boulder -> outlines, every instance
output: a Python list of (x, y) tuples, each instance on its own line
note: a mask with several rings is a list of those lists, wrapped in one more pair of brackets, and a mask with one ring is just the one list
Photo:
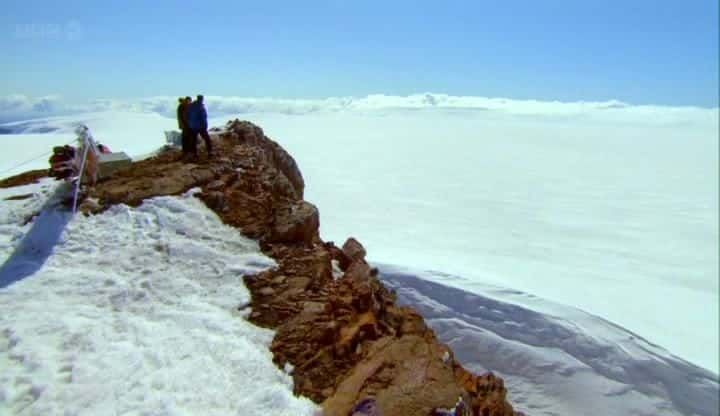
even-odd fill
[(364, 260), (366, 255), (366, 251), (362, 244), (354, 238), (350, 236), (342, 246), (342, 251), (351, 261), (360, 260)]
[(315, 206), (305, 201), (301, 201), (280, 207), (276, 212), (270, 236), (265, 240), (272, 243), (302, 243), (309, 244), (318, 236), (319, 222), (319, 212)]
[(347, 416), (357, 402), (367, 397), (374, 397), (381, 415), (430, 415), (437, 408), (452, 408), (465, 393), (455, 382), (453, 368), (442, 361), (442, 356), (445, 351), (436, 343), (419, 336), (410, 335), (397, 338), (385, 337), (371, 344), (365, 358), (353, 368), (336, 389), (335, 394), (321, 403), (325, 416)]

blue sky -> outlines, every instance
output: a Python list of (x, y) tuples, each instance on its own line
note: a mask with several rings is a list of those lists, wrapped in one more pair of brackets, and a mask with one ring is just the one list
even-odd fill
[(195, 94), (298, 98), (302, 97), (359, 96), (376, 93), (403, 95), (421, 92), (562, 101), (617, 99), (636, 104), (718, 106), (718, 0), (649, 1), (643, 0), (578, 1), (574, 0), (520, 1), (376, 1), (372, 0), (296, 1), (125, 1), (121, 2), (5, 0), (0, 18), (0, 95), (18, 93), (33, 96), (55, 94), (73, 100)]

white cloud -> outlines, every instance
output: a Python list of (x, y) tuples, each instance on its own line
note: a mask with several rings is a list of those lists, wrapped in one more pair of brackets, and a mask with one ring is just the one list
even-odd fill
[(24, 114), (28, 113), (35, 114), (42, 114), (49, 115), (56, 111), (57, 111), (60, 98), (56, 96), (50, 96), (36, 97), (34, 98), (19, 94), (13, 94), (15, 95), (0, 96), (0, 118), (8, 114)]
[[(322, 99), (297, 99), (220, 96), (206, 96), (207, 111), (213, 116), (238, 115), (253, 113), (275, 113), (293, 115), (327, 112), (358, 111), (362, 112), (407, 111), (424, 111), (431, 110), (481, 112), (504, 116), (519, 116), (543, 119), (574, 119), (593, 122), (610, 121), (614, 122), (671, 123), (717, 122), (718, 109), (640, 105), (633, 105), (615, 100), (595, 102), (591, 101), (567, 102), (511, 99), (424, 93), (405, 96), (397, 96), (377, 94), (364, 97), (334, 97)], [(37, 118), (67, 114), (104, 111), (127, 111), (147, 113), (156, 113), (173, 118), (177, 102), (177, 97), (159, 96), (131, 99), (97, 99), (79, 103), (69, 103), (57, 96), (29, 97), (22, 95), (0, 96), (0, 121), (6, 122), (16, 120)]]

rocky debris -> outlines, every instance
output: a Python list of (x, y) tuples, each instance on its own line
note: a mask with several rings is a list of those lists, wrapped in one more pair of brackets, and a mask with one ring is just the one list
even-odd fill
[(321, 404), (325, 415), (349, 415), (360, 407), (380, 412), (383, 416), (446, 414), (465, 407), (469, 414), (487, 416), (511, 416), (516, 414), (506, 399), (507, 392), (501, 379), (491, 374), (475, 376), (458, 364), (449, 348), (438, 341), (435, 334), (413, 308), (397, 306), (395, 294), (380, 283), (377, 271), (366, 262), (366, 250), (358, 240), (350, 238), (339, 248), (331, 242), (325, 243), (319, 237), (319, 213), (316, 207), (302, 199), (304, 182), (294, 160), (278, 144), (264, 136), (263, 130), (249, 122), (234, 120), (223, 129), (212, 131), (218, 158), (183, 164), (180, 152), (170, 151), (137, 163), (98, 184), (91, 196), (99, 202), (89, 210), (96, 213), (117, 202), (136, 206), (148, 197), (180, 194), (192, 188), (202, 188), (196, 195), (227, 224), (237, 227), (246, 235), (259, 240), (262, 250), (277, 262), (278, 267), (243, 279), (252, 295), (251, 303), (240, 308), (252, 308), (248, 318), (254, 323), (277, 331), (271, 346), (274, 361), (280, 368), (293, 367), (294, 391)]
[[(321, 404), (325, 415), (349, 415), (356, 404), (369, 397), (382, 415), (429, 415), (439, 409), (456, 409), (460, 400), (472, 415), (515, 415), (506, 398), (507, 393), (501, 380), (490, 374), (478, 377), (465, 370), (456, 362), (450, 349), (438, 341), (434, 333), (413, 308), (396, 306), (396, 296), (383, 286), (362, 256), (356, 256), (339, 280), (332, 279), (331, 263), (338, 256), (349, 256), (332, 244), (303, 245), (299, 240), (296, 245), (270, 244), (267, 251), (278, 262), (279, 268), (244, 279), (253, 296), (251, 320), (260, 325), (277, 329), (277, 333), (271, 346), (277, 366), (292, 365), (296, 393), (304, 395)], [(358, 240), (352, 239), (342, 246), (355, 248), (354, 253), (365, 253)], [(271, 287), (272, 296), (265, 295)]]
[(32, 184), (37, 183), (41, 179), (48, 176), (49, 171), (46, 168), (41, 170), (34, 170), (26, 172), (0, 180), (0, 188), (8, 188)]

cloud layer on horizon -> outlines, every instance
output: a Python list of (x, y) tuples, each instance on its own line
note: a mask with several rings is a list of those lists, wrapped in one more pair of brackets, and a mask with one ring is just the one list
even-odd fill
[[(567, 102), (511, 99), (424, 93), (405, 96), (396, 96), (377, 94), (359, 98), (353, 97), (334, 97), (322, 99), (296, 99), (219, 96), (206, 96), (206, 105), (211, 116), (237, 115), (257, 113), (273, 113), (291, 115), (300, 115), (316, 113), (352, 111), (357, 112), (384, 112), (396, 110), (414, 111), (427, 110), (480, 112), (497, 115), (537, 117), (543, 119), (578, 119), (584, 121), (602, 121), (657, 124), (698, 123), (718, 123), (718, 108), (676, 107), (645, 105), (633, 105), (615, 100), (596, 102)], [(71, 103), (58, 96), (30, 97), (20, 94), (0, 96), (0, 123), (82, 113), (113, 111), (125, 111), (147, 113), (157, 113), (167, 117), (174, 117), (177, 101), (176, 97), (160, 96), (132, 99), (95, 99), (80, 103)]]

